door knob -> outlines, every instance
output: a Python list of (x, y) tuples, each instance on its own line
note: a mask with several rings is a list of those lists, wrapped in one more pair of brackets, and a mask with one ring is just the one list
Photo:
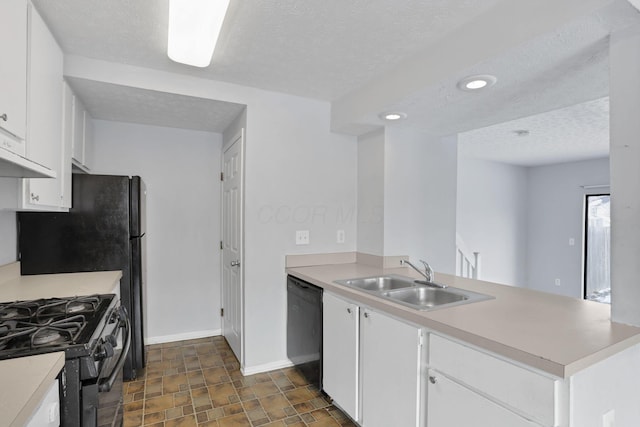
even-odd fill
[(240, 265), (240, 261), (238, 260), (234, 260), (236, 261), (231, 261), (230, 264), (233, 268), (234, 267), (239, 266)]

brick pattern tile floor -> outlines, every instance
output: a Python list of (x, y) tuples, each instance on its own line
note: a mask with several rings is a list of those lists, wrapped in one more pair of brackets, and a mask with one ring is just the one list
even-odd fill
[(287, 426), (291, 427), (310, 426), (356, 426), (339, 409), (334, 406), (293, 367), (244, 377), (239, 370), (239, 363), (222, 336), (147, 346), (147, 365), (139, 380), (124, 383), (125, 396), (124, 427), (147, 426), (163, 427), (188, 426), (224, 427), (233, 426)]

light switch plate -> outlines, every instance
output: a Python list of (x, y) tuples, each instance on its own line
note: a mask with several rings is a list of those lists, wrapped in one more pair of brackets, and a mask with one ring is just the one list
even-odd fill
[(309, 234), (309, 230), (299, 230), (297, 231), (296, 232), (296, 245), (307, 245), (310, 243)]

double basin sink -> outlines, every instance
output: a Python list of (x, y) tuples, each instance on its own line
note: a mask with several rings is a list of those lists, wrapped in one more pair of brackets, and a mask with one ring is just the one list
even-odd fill
[(491, 296), (451, 287), (443, 287), (439, 284), (426, 282), (395, 274), (388, 275), (340, 280), (335, 281), (335, 283), (369, 292), (376, 295), (417, 310), (426, 311), (476, 302), (484, 300), (493, 299)]

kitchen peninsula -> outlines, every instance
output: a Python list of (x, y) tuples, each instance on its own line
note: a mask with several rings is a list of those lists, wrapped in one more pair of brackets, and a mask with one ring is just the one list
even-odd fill
[[(311, 262), (303, 257), (287, 257), (287, 273), (324, 289), (325, 293), (350, 306), (350, 310), (357, 308), (370, 319), (375, 312), (418, 329), (422, 351), (419, 383), (428, 383), (417, 395), (418, 418), (426, 417), (428, 427), (439, 426), (439, 408), (450, 404), (445, 393), (475, 402), (481, 398), (490, 405), (487, 414), (494, 414), (496, 404), (506, 414), (505, 425), (601, 426), (604, 418), (615, 416), (617, 426), (631, 426), (640, 424), (640, 410), (636, 402), (640, 380), (640, 328), (610, 321), (610, 309), (608, 305), (530, 290), (441, 274), (436, 274), (436, 280), (445, 285), (488, 295), (494, 299), (428, 311), (419, 311), (379, 297), (372, 293), (333, 283), (337, 280), (393, 274), (419, 278), (413, 270), (397, 265), (387, 268), (359, 263), (352, 257), (333, 254), (327, 257), (320, 256)], [(480, 412), (464, 414), (449, 407), (451, 411), (443, 416), (463, 422), (477, 417)], [(362, 408), (366, 408), (367, 393), (364, 388)], [(384, 346), (395, 345), (392, 335)], [(353, 418), (363, 416), (367, 426), (366, 415), (355, 412)], [(331, 258), (331, 264), (322, 264), (323, 258)], [(420, 401), (426, 401), (428, 408), (420, 408)], [(366, 319), (360, 318), (361, 331)], [(528, 407), (531, 400), (541, 400)], [(361, 353), (360, 361), (367, 356)]]

